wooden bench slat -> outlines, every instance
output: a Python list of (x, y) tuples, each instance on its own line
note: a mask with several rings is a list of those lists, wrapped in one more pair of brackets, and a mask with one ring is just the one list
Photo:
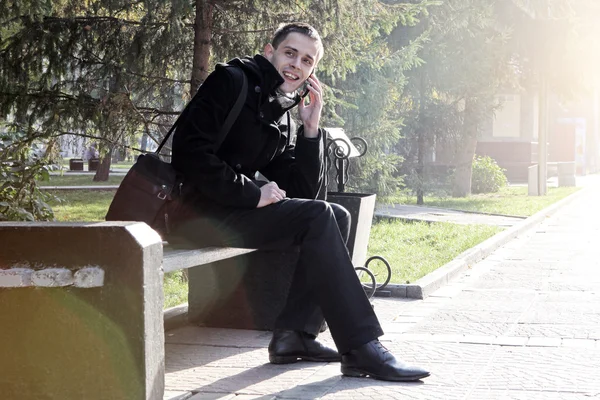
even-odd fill
[(256, 249), (221, 247), (209, 247), (198, 249), (172, 249), (168, 245), (163, 248), (163, 269), (165, 273), (197, 266), (210, 263), (256, 251)]

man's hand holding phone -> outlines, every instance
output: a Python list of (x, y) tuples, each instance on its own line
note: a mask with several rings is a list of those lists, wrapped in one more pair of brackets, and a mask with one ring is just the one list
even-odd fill
[[(303, 90), (307, 93), (302, 92), (301, 96), (304, 100), (299, 103), (299, 115), (304, 127), (304, 136), (308, 138), (316, 138), (318, 135), (318, 130), (323, 103), (322, 102), (322, 86), (314, 74), (311, 74), (305, 83), (307, 87)], [(305, 99), (308, 95), (308, 103)]]
[(300, 92), (300, 96), (303, 100), (309, 93), (308, 85), (309, 87), (310, 85), (310, 83), (308, 79), (302, 84), (302, 86)]

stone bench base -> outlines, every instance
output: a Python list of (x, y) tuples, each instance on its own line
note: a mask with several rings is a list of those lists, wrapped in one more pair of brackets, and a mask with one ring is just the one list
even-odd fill
[(292, 279), (298, 255), (296, 248), (288, 251), (257, 251), (234, 258), (230, 258), (189, 270), (188, 319), (192, 322), (203, 326), (261, 330), (271, 330), (277, 317), (284, 306)]
[[(83, 399), (148, 400), (163, 399), (164, 384), (163, 275), (161, 270), (162, 244), (159, 235), (145, 224), (112, 222), (71, 224), (57, 223), (0, 223), (0, 269), (6, 271), (15, 268), (34, 272), (18, 274), (20, 285), (13, 279), (0, 280), (0, 398), (15, 400), (48, 399)], [(80, 271), (94, 272), (86, 279)]]

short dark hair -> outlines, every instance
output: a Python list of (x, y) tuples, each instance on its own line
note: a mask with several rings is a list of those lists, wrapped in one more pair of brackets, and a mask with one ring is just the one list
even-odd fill
[(323, 47), (321, 39), (319, 34), (315, 28), (310, 25), (306, 23), (300, 22), (283, 23), (277, 28), (273, 35), (271, 43), (276, 50), (280, 44), (285, 40), (290, 33), (299, 33), (304, 35), (318, 42), (320, 47), (320, 51), (319, 58), (323, 55)]

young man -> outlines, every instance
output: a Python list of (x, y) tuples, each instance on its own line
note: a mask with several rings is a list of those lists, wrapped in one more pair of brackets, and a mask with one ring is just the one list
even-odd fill
[[(203, 83), (174, 134), (172, 164), (184, 176), (183, 201), (193, 210), (179, 225), (177, 235), (198, 246), (216, 245), (268, 249), (300, 246), (300, 255), (286, 304), (278, 319), (269, 348), (269, 360), (273, 363), (289, 363), (301, 360), (329, 362), (341, 360), (342, 374), (353, 376), (364, 376), (393, 381), (414, 381), (428, 376), (430, 372), (399, 362), (377, 339), (383, 332), (353, 268), (346, 246), (349, 232), (349, 213), (340, 206), (315, 199), (324, 176), (322, 137), (324, 133), (319, 126), (323, 102), (321, 84), (313, 73), (323, 54), (322, 42), (315, 29), (303, 23), (291, 23), (279, 28), (264, 49), (264, 55), (232, 60), (228, 67), (220, 66)], [(241, 73), (246, 75), (248, 82), (247, 98), (241, 113), (220, 145), (219, 131), (239, 95), (242, 81)], [(316, 340), (324, 315), (338, 351), (327, 347)], [(288, 110), (298, 104), (301, 125), (298, 130), (295, 145), (290, 144), (290, 121)], [(269, 179), (270, 183), (254, 180), (257, 171)], [(298, 95), (301, 90), (307, 90), (308, 103)]]

